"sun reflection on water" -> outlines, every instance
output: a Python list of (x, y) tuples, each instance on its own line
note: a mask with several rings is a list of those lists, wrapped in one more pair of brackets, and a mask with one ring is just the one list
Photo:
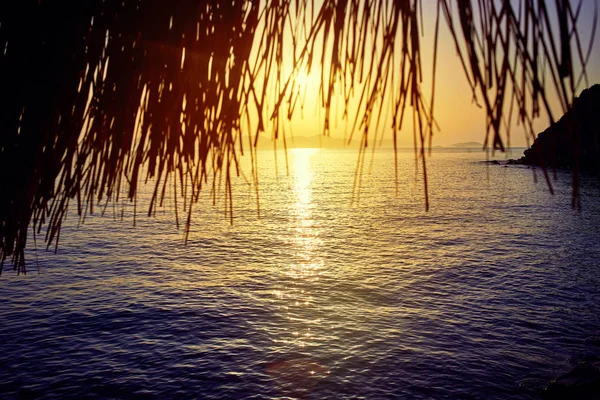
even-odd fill
[(292, 149), (290, 153), (290, 177), (293, 191), (289, 209), (289, 217), (292, 222), (289, 239), (291, 262), (282, 268), (283, 290), (274, 290), (273, 294), (281, 303), (281, 309), (287, 321), (285, 330), (286, 334), (279, 338), (279, 343), (289, 350), (290, 346), (301, 350), (304, 356), (297, 359), (288, 359), (283, 362), (277, 362), (270, 367), (270, 371), (281, 380), (288, 382), (293, 387), (310, 387), (309, 381), (325, 377), (330, 373), (329, 369), (313, 358), (310, 354), (317, 354), (316, 347), (323, 341), (317, 334), (323, 318), (318, 317), (319, 311), (317, 304), (319, 299), (313, 293), (324, 268), (321, 246), (322, 246), (321, 232), (318, 220), (314, 214), (317, 210), (313, 197), (315, 171), (311, 158), (318, 153), (320, 149)]
[(319, 227), (313, 215), (314, 206), (313, 199), (313, 186), (314, 172), (311, 158), (318, 153), (319, 149), (308, 148), (304, 149), (295, 149), (291, 150), (293, 186), (294, 194), (296, 199), (292, 212), (295, 219), (293, 241), (295, 245), (297, 260), (288, 271), (288, 275), (296, 279), (318, 280), (319, 272), (323, 265), (323, 261), (318, 255), (318, 249), (321, 244)]

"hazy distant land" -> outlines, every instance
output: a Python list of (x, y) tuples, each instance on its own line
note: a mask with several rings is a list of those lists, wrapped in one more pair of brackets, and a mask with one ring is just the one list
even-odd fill
[[(286, 137), (286, 148), (317, 148), (358, 149), (360, 143), (359, 136), (355, 135), (351, 141), (343, 138), (328, 136), (318, 134), (316, 135), (306, 136), (296, 135)], [(470, 141), (468, 142), (462, 142), (449, 145), (434, 145), (433, 149), (483, 149), (483, 144), (479, 142)], [(378, 148), (393, 148), (393, 138), (385, 136), (382, 141), (380, 137), (376, 142), (372, 141), (367, 144), (369, 148), (374, 145)], [(265, 136), (260, 136), (258, 143), (258, 149), (273, 149), (274, 145), (274, 141), (269, 137)], [(398, 148), (413, 148), (412, 137), (409, 141), (404, 138), (398, 141)], [(278, 149), (284, 149), (284, 144), (280, 137), (276, 144)]]

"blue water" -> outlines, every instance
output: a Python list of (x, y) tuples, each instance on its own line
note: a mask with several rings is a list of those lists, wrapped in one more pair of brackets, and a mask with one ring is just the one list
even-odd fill
[(428, 159), (431, 211), (424, 212), (422, 177), (416, 175), (412, 152), (399, 153), (399, 182), (396, 196), (392, 152), (379, 151), (363, 170), (360, 193), (353, 189), (357, 154), (353, 151), (290, 151), (288, 176), (281, 153), (276, 174), (272, 152), (261, 153), (259, 219), (254, 191), (241, 177), (234, 184), (233, 226), (224, 214), (224, 196), (216, 192), (216, 206), (207, 190), (195, 212), (188, 245), (183, 245), (183, 230), (175, 228), (172, 199), (151, 219), (140, 210), (133, 228), (131, 204), (109, 206), (104, 217), (91, 216), (80, 226), (76, 214), (68, 215), (57, 254), (43, 251), (41, 242), (27, 253), (29, 274), (18, 276), (6, 268), (0, 280), (0, 398), (277, 398), (538, 399), (549, 382), (572, 369), (578, 362), (600, 354), (592, 339), (600, 334), (600, 189), (597, 179), (585, 177), (582, 187), (582, 212), (572, 211), (570, 175), (559, 171), (553, 184), (556, 194), (552, 197), (542, 179), (535, 183), (530, 168), (486, 164), (483, 152), (437, 151)]

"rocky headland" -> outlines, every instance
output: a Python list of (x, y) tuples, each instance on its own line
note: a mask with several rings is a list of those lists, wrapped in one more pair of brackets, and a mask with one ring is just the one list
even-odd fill
[(575, 168), (583, 170), (600, 171), (600, 84), (596, 84), (585, 90), (574, 101), (573, 107), (558, 120), (545, 130), (539, 134), (530, 148), (524, 151), (524, 156), (517, 160), (510, 160), (508, 164), (516, 164), (558, 168)]

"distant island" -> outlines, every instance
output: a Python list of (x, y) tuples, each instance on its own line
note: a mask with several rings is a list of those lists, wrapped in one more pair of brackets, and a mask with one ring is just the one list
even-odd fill
[[(319, 148), (330, 149), (337, 148), (358, 149), (360, 142), (357, 134), (349, 144), (347, 139), (317, 134), (312, 136), (294, 135), (286, 138), (286, 147), (291, 149), (294, 148)], [(444, 146), (440, 145), (433, 146), (433, 149), (474, 149), (479, 150), (483, 149), (483, 144), (479, 142), (470, 141), (468, 142), (462, 142)], [(393, 148), (393, 139), (390, 137), (384, 137), (382, 141), (380, 137), (376, 142), (373, 139), (369, 144), (369, 148), (373, 146), (377, 148)], [(273, 140), (266, 136), (260, 136), (258, 143), (258, 148), (272, 150), (274, 145)], [(398, 148), (408, 148), (413, 149), (413, 143), (404, 138), (398, 142)], [(283, 149), (283, 141), (278, 139), (277, 144), (277, 149)]]
[[(315, 135), (308, 136), (298, 135), (290, 135), (286, 137), (286, 147), (290, 149), (297, 148), (322, 148), (326, 149), (339, 148), (358, 148), (359, 142), (355, 139), (349, 145), (344, 138), (333, 137), (320, 134)], [(272, 138), (261, 135), (258, 141), (258, 149), (273, 150), (274, 146), (274, 142)], [(281, 138), (277, 140), (276, 147), (278, 149), (284, 149), (284, 144)]]
[(525, 150), (523, 157), (517, 160), (510, 160), (509, 164), (516, 164), (558, 168), (571, 168), (600, 171), (600, 85), (596, 84), (588, 89), (583, 90), (579, 97), (574, 100), (573, 107), (556, 122), (539, 134), (530, 148)]
[(471, 141), (469, 142), (456, 143), (446, 147), (453, 148), (468, 148), (483, 149), (483, 144), (478, 142)]

